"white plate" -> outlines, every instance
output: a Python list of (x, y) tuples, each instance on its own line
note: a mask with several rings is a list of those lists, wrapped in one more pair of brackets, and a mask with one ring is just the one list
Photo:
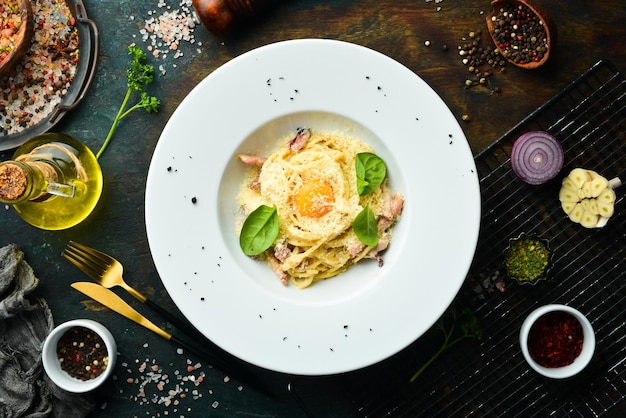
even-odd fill
[[(398, 62), (370, 49), (339, 41), (311, 39), (287, 41), (265, 46), (239, 56), (210, 74), (183, 100), (163, 130), (149, 169), (146, 194), (146, 221), (149, 244), (158, 271), (169, 294), (186, 317), (211, 340), (240, 359), (271, 370), (301, 375), (325, 375), (355, 370), (380, 361), (400, 351), (427, 331), (451, 303), (467, 275), (477, 242), (480, 218), (480, 191), (473, 156), (461, 128), (445, 104), (423, 80)], [(391, 189), (403, 193), (407, 201), (381, 268), (373, 261), (356, 266), (345, 273), (304, 290), (291, 286), (284, 287), (266, 265), (246, 257), (240, 249), (235, 225), (238, 214), (235, 198), (247, 168), (233, 157), (240, 152), (267, 155), (276, 148), (278, 139), (300, 127), (343, 130), (369, 143), (387, 163)]]

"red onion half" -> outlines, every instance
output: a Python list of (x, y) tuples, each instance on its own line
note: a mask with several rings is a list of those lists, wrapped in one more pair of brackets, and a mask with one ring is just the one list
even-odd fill
[(513, 145), (511, 152), (511, 167), (513, 171), (520, 179), (529, 184), (534, 185), (542, 184), (554, 178), (562, 169), (564, 162), (564, 151), (559, 141), (550, 134), (544, 131), (530, 131), (520, 136)]

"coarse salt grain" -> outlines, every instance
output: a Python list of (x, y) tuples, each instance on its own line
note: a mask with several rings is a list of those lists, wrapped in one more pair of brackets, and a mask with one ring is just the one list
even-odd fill
[[(184, 360), (189, 374), (182, 375), (179, 369), (174, 369), (173, 374), (177, 378), (171, 383), (169, 377), (171, 373), (163, 370), (156, 359), (146, 358), (143, 360), (135, 359), (136, 369), (126, 368), (128, 373), (140, 373), (138, 377), (132, 376), (127, 378), (126, 383), (133, 386), (137, 392), (128, 397), (140, 405), (161, 405), (170, 410), (164, 410), (159, 414), (168, 415), (169, 411), (177, 413), (177, 406), (185, 406), (188, 412), (192, 412), (192, 408), (180, 403), (187, 400), (196, 401), (204, 396), (197, 387), (204, 381), (205, 373), (199, 370), (203, 365), (199, 362), (193, 362), (189, 359)], [(122, 366), (127, 367), (128, 363), (123, 361)], [(227, 377), (223, 380), (227, 382), (231, 379)], [(212, 394), (212, 390), (208, 389), (208, 393)], [(122, 388), (120, 394), (125, 393)], [(185, 385), (194, 385), (189, 387)]]
[[(157, 4), (159, 11), (154, 10), (148, 11), (148, 16), (144, 21), (144, 25), (139, 31), (142, 41), (147, 44), (146, 49), (151, 52), (154, 58), (165, 61), (170, 55), (174, 60), (184, 56), (184, 52), (180, 48), (182, 44), (196, 44), (194, 31), (198, 21), (193, 17), (195, 13), (192, 4), (192, 0), (179, 0), (178, 8), (174, 9), (169, 5), (167, 1), (163, 0)], [(165, 65), (159, 65), (158, 70), (163, 75), (167, 74)], [(201, 54), (201, 49), (196, 49), (196, 53)], [(131, 22), (135, 20), (133, 15)], [(158, 12), (164, 9), (163, 13)]]

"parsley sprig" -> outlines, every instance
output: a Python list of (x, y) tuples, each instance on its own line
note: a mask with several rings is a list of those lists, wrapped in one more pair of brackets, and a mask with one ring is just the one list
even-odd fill
[(447, 349), (468, 338), (482, 339), (483, 334), (479, 324), (477, 316), (469, 308), (465, 308), (459, 313), (453, 303), (436, 323), (431, 330), (439, 330), (443, 335), (444, 339), (438, 351), (419, 369), (414, 374), (410, 379), (410, 383), (414, 382), (424, 371), (430, 365)]
[[(129, 55), (133, 55), (130, 64), (126, 71), (127, 75), (127, 90), (121, 106), (115, 118), (108, 134), (102, 146), (96, 155), (96, 159), (100, 157), (107, 147), (119, 122), (135, 110), (140, 109), (144, 109), (147, 113), (157, 112), (161, 101), (157, 98), (148, 94), (144, 89), (154, 80), (154, 67), (150, 64), (146, 64), (147, 56), (143, 50), (136, 46), (128, 46)], [(128, 105), (133, 93), (140, 93), (140, 99), (137, 103), (129, 107)]]

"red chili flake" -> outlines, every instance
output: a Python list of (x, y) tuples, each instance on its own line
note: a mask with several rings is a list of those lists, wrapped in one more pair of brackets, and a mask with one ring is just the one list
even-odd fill
[(528, 346), (531, 357), (539, 364), (548, 368), (556, 368), (566, 366), (572, 363), (581, 354), (584, 337), (582, 326), (576, 318), (567, 312), (561, 311), (554, 311), (546, 314), (542, 316), (535, 322), (531, 328), (528, 339)]

